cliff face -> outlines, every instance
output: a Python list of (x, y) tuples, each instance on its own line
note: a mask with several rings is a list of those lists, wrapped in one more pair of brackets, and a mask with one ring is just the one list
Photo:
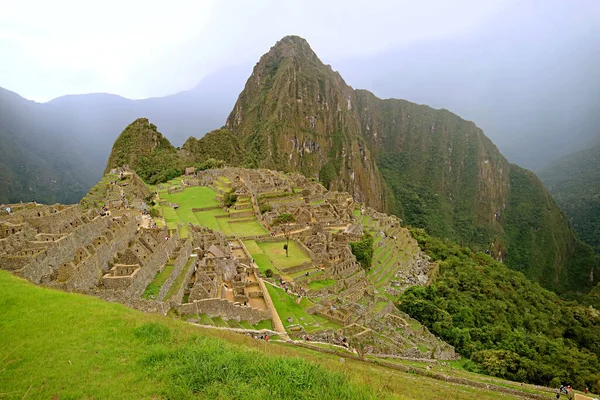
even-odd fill
[(358, 90), (357, 94), (360, 113), (362, 135), (374, 154), (385, 181), (391, 188), (394, 198), (387, 209), (402, 217), (409, 224), (424, 227), (437, 236), (449, 237), (466, 245), (475, 243), (486, 248), (494, 242), (494, 249), (500, 254), (502, 226), (500, 217), (506, 205), (509, 191), (508, 163), (489, 139), (472, 122), (466, 121), (446, 110), (436, 110), (429, 107), (395, 99), (381, 100), (368, 91)]
[(584, 246), (575, 235), (568, 220), (534, 174), (509, 163), (478, 127), (450, 112), (395, 99), (381, 100), (366, 90), (355, 90), (346, 84), (339, 74), (321, 62), (304, 39), (297, 37), (285, 37), (269, 50), (256, 65), (226, 122), (226, 127), (209, 133), (199, 140), (190, 137), (178, 153), (146, 119), (137, 120), (127, 128), (116, 141), (107, 168), (127, 163), (147, 182), (154, 183), (177, 175), (184, 167), (213, 158), (244, 167), (259, 167), (300, 173), (318, 179), (329, 189), (350, 192), (356, 199), (378, 210), (399, 215), (407, 225), (425, 228), (433, 235), (450, 239), (478, 251), (485, 251), (547, 287), (559, 291), (584, 291), (598, 281), (597, 265), (589, 247)]
[(346, 84), (340, 75), (321, 62), (304, 39), (292, 36), (283, 38), (259, 60), (227, 120), (226, 127), (237, 136), (244, 151), (244, 165), (299, 172), (318, 179), (331, 189), (345, 190), (374, 208), (400, 216), (407, 224), (425, 228), (431, 233), (489, 253), (549, 288), (563, 290), (591, 286), (589, 276), (596, 266), (573, 232), (567, 220), (533, 174), (509, 163), (476, 125), (450, 112), (395, 99), (381, 100), (366, 90), (355, 90)]
[(321, 62), (304, 39), (297, 37), (285, 37), (260, 58), (227, 120), (226, 126), (238, 136), (246, 151), (244, 165), (251, 167), (259, 167), (300, 172), (309, 177), (318, 178), (328, 189), (349, 191), (358, 200), (378, 209), (385, 208), (383, 183), (373, 158), (361, 135), (361, 125), (357, 107), (356, 92), (344, 82), (340, 75)]

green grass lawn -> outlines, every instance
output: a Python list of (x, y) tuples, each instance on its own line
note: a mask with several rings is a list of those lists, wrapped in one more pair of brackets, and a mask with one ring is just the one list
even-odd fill
[(216, 216), (220, 216), (227, 215), (227, 213), (221, 209), (210, 210), (197, 212), (194, 213), (196, 219), (201, 226), (207, 227), (214, 230), (220, 230), (220, 226), (216, 217)]
[(273, 329), (272, 325), (272, 321), (269, 319), (267, 320), (263, 320), (253, 325), (251, 325), (252, 327), (252, 329), (258, 329), (256, 330), (266, 329), (271, 330)]
[(280, 274), (280, 271), (276, 268), (274, 266), (268, 256), (264, 254), (255, 254), (257, 255), (253, 255), (253, 258), (258, 267), (260, 272), (265, 276), (265, 272), (268, 268), (272, 270), (274, 274)]
[(161, 206), (161, 208), (162, 214), (165, 219), (168, 229), (177, 229), (177, 226), (179, 222), (179, 218), (176, 212), (173, 208), (170, 207), (165, 205), (166, 206)]
[(170, 264), (169, 264), (164, 267), (162, 272), (157, 273), (155, 277), (151, 283), (147, 287), (142, 297), (147, 299), (151, 298), (156, 299), (161, 289), (165, 282), (171, 274), (175, 266)]
[(246, 240), (245, 239), (244, 244), (246, 248), (251, 255), (259, 254), (263, 254), (262, 250), (254, 240)]
[(142, 313), (118, 304), (83, 295), (37, 287), (0, 270), (0, 394), (7, 399), (109, 399), (316, 399), (420, 399), (425, 398), (466, 400), (506, 398), (497, 393), (447, 383), (348, 359), (341, 363), (338, 356), (325, 354), (280, 343), (258, 341), (243, 335), (201, 328), (159, 315)]
[[(341, 328), (341, 326), (330, 321), (325, 318), (315, 315), (311, 315), (306, 312), (306, 309), (314, 304), (304, 297), (300, 303), (296, 305), (296, 297), (286, 294), (284, 290), (266, 283), (266, 286), (274, 305), (283, 323), (286, 328), (291, 325), (301, 324), (307, 332), (313, 332), (325, 329), (332, 329), (336, 330)], [(294, 320), (291, 322), (286, 321), (290, 316)]]
[(283, 248), (285, 241), (277, 242), (257, 242), (258, 246), (262, 249), (263, 253), (266, 254), (273, 263), (277, 269), (281, 270), (287, 268), (299, 265), (306, 261), (310, 262), (311, 260), (305, 253), (301, 251), (295, 241), (289, 240), (289, 257), (286, 257), (286, 252)]
[(332, 279), (326, 279), (322, 280), (318, 280), (310, 282), (308, 286), (313, 290), (318, 290), (329, 287), (335, 285), (336, 281)]
[(169, 301), (179, 290), (185, 279), (185, 277), (191, 265), (197, 258), (190, 257), (182, 269), (164, 298), (164, 301)]
[(191, 187), (186, 187), (183, 192), (169, 194), (170, 201), (178, 204), (180, 208), (189, 209), (193, 208), (214, 207), (221, 205), (215, 198), (216, 192), (211, 188), (203, 186), (193, 186)]
[[(233, 219), (227, 218), (214, 218), (218, 216), (227, 216), (229, 214), (221, 209), (193, 212), (192, 208), (218, 207), (220, 203), (216, 198), (217, 193), (213, 188), (199, 186), (197, 187), (186, 187), (183, 192), (170, 194), (165, 191), (160, 191), (160, 197), (171, 203), (175, 203), (179, 205), (176, 210), (166, 205), (161, 206), (161, 210), (169, 229), (177, 229), (179, 223), (183, 222), (185, 226), (179, 227), (179, 232), (181, 237), (187, 237), (188, 233), (188, 223), (207, 227), (221, 232), (229, 236), (236, 235), (240, 236), (259, 235), (263, 235), (269, 232), (255, 219), (252, 221), (237, 223), (228, 223)], [(247, 207), (250, 203), (245, 203)]]
[(253, 221), (237, 223), (228, 223), (232, 220), (228, 218), (221, 218), (217, 220), (220, 230), (226, 235), (250, 236), (267, 234), (268, 232), (255, 218)]

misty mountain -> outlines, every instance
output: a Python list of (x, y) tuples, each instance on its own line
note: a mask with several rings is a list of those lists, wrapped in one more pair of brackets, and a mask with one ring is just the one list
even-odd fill
[(78, 202), (101, 177), (113, 143), (124, 127), (137, 118), (147, 116), (164, 132), (169, 132), (169, 138), (176, 145), (180, 145), (190, 136), (201, 137), (207, 132), (221, 126), (235, 101), (235, 94), (241, 90), (248, 71), (242, 72), (242, 68), (236, 67), (223, 70), (209, 76), (192, 89), (169, 96), (142, 100), (132, 100), (109, 94), (68, 95), (43, 104), (29, 101), (10, 91), (0, 88), (0, 138), (2, 142), (0, 162), (0, 202), (36, 201), (48, 203), (58, 202), (69, 203)]
[(482, 29), (483, 35), (458, 36), (421, 42), (402, 47), (390, 48), (378, 54), (335, 61), (336, 67), (352, 87), (368, 89), (381, 98), (394, 97), (449, 110), (475, 122), (498, 147), (510, 162), (535, 170), (552, 160), (584, 147), (592, 140), (599, 139), (600, 110), (600, 82), (597, 78), (597, 72), (600, 68), (600, 25), (577, 24), (579, 11), (570, 9), (565, 2), (563, 15), (543, 14), (549, 11), (539, 7), (538, 17), (547, 23), (536, 23), (527, 17), (527, 13), (519, 13), (509, 10), (488, 22), (489, 29)]
[(296, 36), (286, 36), (260, 58), (232, 110), (223, 129), (216, 130), (199, 139), (189, 138), (178, 153), (149, 120), (139, 119), (130, 124), (116, 141), (107, 165), (107, 170), (125, 163), (130, 164), (147, 183), (163, 181), (182, 172), (184, 166), (207, 161), (211, 158), (226, 160), (230, 165), (298, 172), (318, 180), (330, 190), (348, 191), (357, 200), (379, 210), (397, 215), (408, 225), (424, 228), (433, 235), (453, 240), (477, 250), (483, 250), (546, 287), (562, 292), (584, 292), (597, 282), (597, 268), (591, 248), (579, 241), (568, 220), (535, 174), (509, 162), (475, 124), (447, 111), (396, 99), (379, 99), (367, 90), (353, 90), (331, 66), (323, 64), (305, 40)]
[(550, 163), (540, 170), (539, 175), (549, 191), (570, 219), (576, 231), (582, 240), (593, 246), (596, 253), (600, 255), (600, 144), (568, 155)]

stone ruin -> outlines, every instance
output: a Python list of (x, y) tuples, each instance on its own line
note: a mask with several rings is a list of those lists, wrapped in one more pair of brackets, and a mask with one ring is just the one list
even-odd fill
[[(255, 323), (274, 318), (274, 309), (264, 283), (267, 279), (278, 286), (279, 274), (269, 278), (261, 275), (241, 237), (228, 236), (205, 227), (188, 225), (189, 237), (180, 239), (177, 229), (144, 227), (146, 201), (151, 192), (132, 171), (125, 167), (110, 172), (78, 205), (13, 204), (11, 215), (0, 215), (0, 266), (35, 283), (94, 295), (147, 311), (166, 313), (170, 309), (185, 317), (194, 317), (202, 314), (231, 321)], [(424, 358), (456, 358), (455, 351), (396, 308), (391, 299), (413, 284), (426, 284), (435, 267), (421, 251), (399, 219), (362, 206), (347, 193), (327, 191), (323, 186), (299, 174), (290, 174), (260, 169), (223, 168), (203, 171), (186, 171), (181, 187), (166, 189), (171, 193), (184, 190), (185, 186), (209, 186), (216, 191), (218, 200), (222, 200), (226, 192), (235, 192), (243, 206), (227, 210), (239, 218), (255, 218), (269, 230), (269, 234), (250, 238), (266, 242), (282, 240), (282, 227), (272, 225), (283, 212), (291, 214), (295, 221), (290, 228), (292, 239), (311, 261), (281, 270), (281, 274), (292, 277), (285, 286), (295, 293), (302, 293), (314, 303), (306, 312), (320, 316), (340, 326), (340, 330), (311, 332), (311, 339), (340, 344), (347, 340), (362, 344), (369, 354)], [(372, 268), (367, 272), (357, 261), (348, 244), (360, 240), (367, 231), (375, 237), (375, 254)], [(299, 325), (287, 330), (292, 338), (301, 338), (308, 333)], [(154, 279), (163, 274), (167, 277), (157, 293), (149, 290)], [(311, 282), (331, 280), (333, 284), (314, 290), (310, 289)]]

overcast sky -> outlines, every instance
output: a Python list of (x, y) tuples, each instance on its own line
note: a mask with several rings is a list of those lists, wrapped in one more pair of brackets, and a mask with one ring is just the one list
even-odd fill
[(494, 15), (518, 3), (510, 0), (398, 1), (283, 1), (279, 0), (227, 1), (180, 0), (176, 1), (153, 1), (106, 0), (99, 2), (68, 0), (0, 0), (0, 86), (12, 90), (29, 99), (43, 101), (67, 94), (98, 92), (112, 93), (135, 99), (166, 95), (191, 88), (206, 75), (225, 66), (253, 63), (279, 39), (289, 33), (305, 37), (319, 56), (326, 62), (383, 51), (387, 48), (436, 38), (475, 33)]

